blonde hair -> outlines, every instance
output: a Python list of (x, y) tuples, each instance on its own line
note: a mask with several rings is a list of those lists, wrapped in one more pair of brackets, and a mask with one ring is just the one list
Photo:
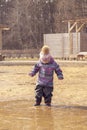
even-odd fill
[(48, 46), (46, 45), (44, 45), (41, 49), (41, 53), (43, 53), (45, 55), (49, 54), (50, 50)]

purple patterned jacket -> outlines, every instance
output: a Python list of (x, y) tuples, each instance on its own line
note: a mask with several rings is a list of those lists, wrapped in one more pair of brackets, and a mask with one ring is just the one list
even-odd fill
[(53, 87), (53, 79), (54, 71), (57, 75), (58, 79), (63, 79), (63, 76), (62, 71), (59, 66), (53, 58), (51, 58), (50, 62), (46, 64), (45, 64), (40, 61), (38, 61), (37, 65), (36, 63), (33, 69), (29, 74), (29, 75), (33, 77), (35, 75), (36, 75), (37, 72), (38, 74), (38, 76), (37, 85), (41, 85), (49, 87)]

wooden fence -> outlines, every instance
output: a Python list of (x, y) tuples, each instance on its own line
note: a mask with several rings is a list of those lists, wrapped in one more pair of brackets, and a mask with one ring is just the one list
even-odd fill
[(15, 58), (16, 57), (20, 58), (21, 57), (29, 57), (34, 58), (35, 57), (39, 57), (39, 50), (35, 49), (31, 49), (29, 50), (2, 50), (1, 53), (3, 55), (6, 57), (10, 58), (11, 57)]
[(66, 58), (75, 57), (79, 54), (78, 53), (82, 51), (87, 52), (87, 33), (77, 33), (79, 34), (75, 33), (69, 33), (71, 34), (67, 33), (59, 33), (57, 34), (44, 34), (44, 44), (49, 46), (51, 51), (51, 55), (52, 54), (54, 58)]

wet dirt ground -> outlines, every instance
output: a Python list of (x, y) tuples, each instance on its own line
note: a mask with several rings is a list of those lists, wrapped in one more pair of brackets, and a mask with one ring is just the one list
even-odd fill
[(55, 74), (54, 77), (54, 89), (52, 102), (52, 106), (50, 107), (45, 106), (44, 101), (43, 99), (41, 106), (37, 107), (33, 106), (35, 100), (34, 98), (35, 94), (34, 92), (36, 81), (37, 76), (36, 76), (32, 78), (28, 76), (28, 72), (31, 70), (32, 66), (0, 66), (0, 130), (87, 130), (87, 65), (75, 66), (72, 65), (68, 66), (63, 66), (61, 67), (63, 71), (64, 76), (64, 80), (62, 81), (58, 80)]

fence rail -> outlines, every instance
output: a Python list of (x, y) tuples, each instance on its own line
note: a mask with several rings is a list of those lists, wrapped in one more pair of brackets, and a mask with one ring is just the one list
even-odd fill
[(2, 50), (1, 53), (3, 55), (6, 57), (10, 57), (8, 58), (13, 57), (29, 57), (33, 58), (34, 57), (38, 57), (39, 54), (39, 50), (35, 49), (31, 49), (29, 50)]

